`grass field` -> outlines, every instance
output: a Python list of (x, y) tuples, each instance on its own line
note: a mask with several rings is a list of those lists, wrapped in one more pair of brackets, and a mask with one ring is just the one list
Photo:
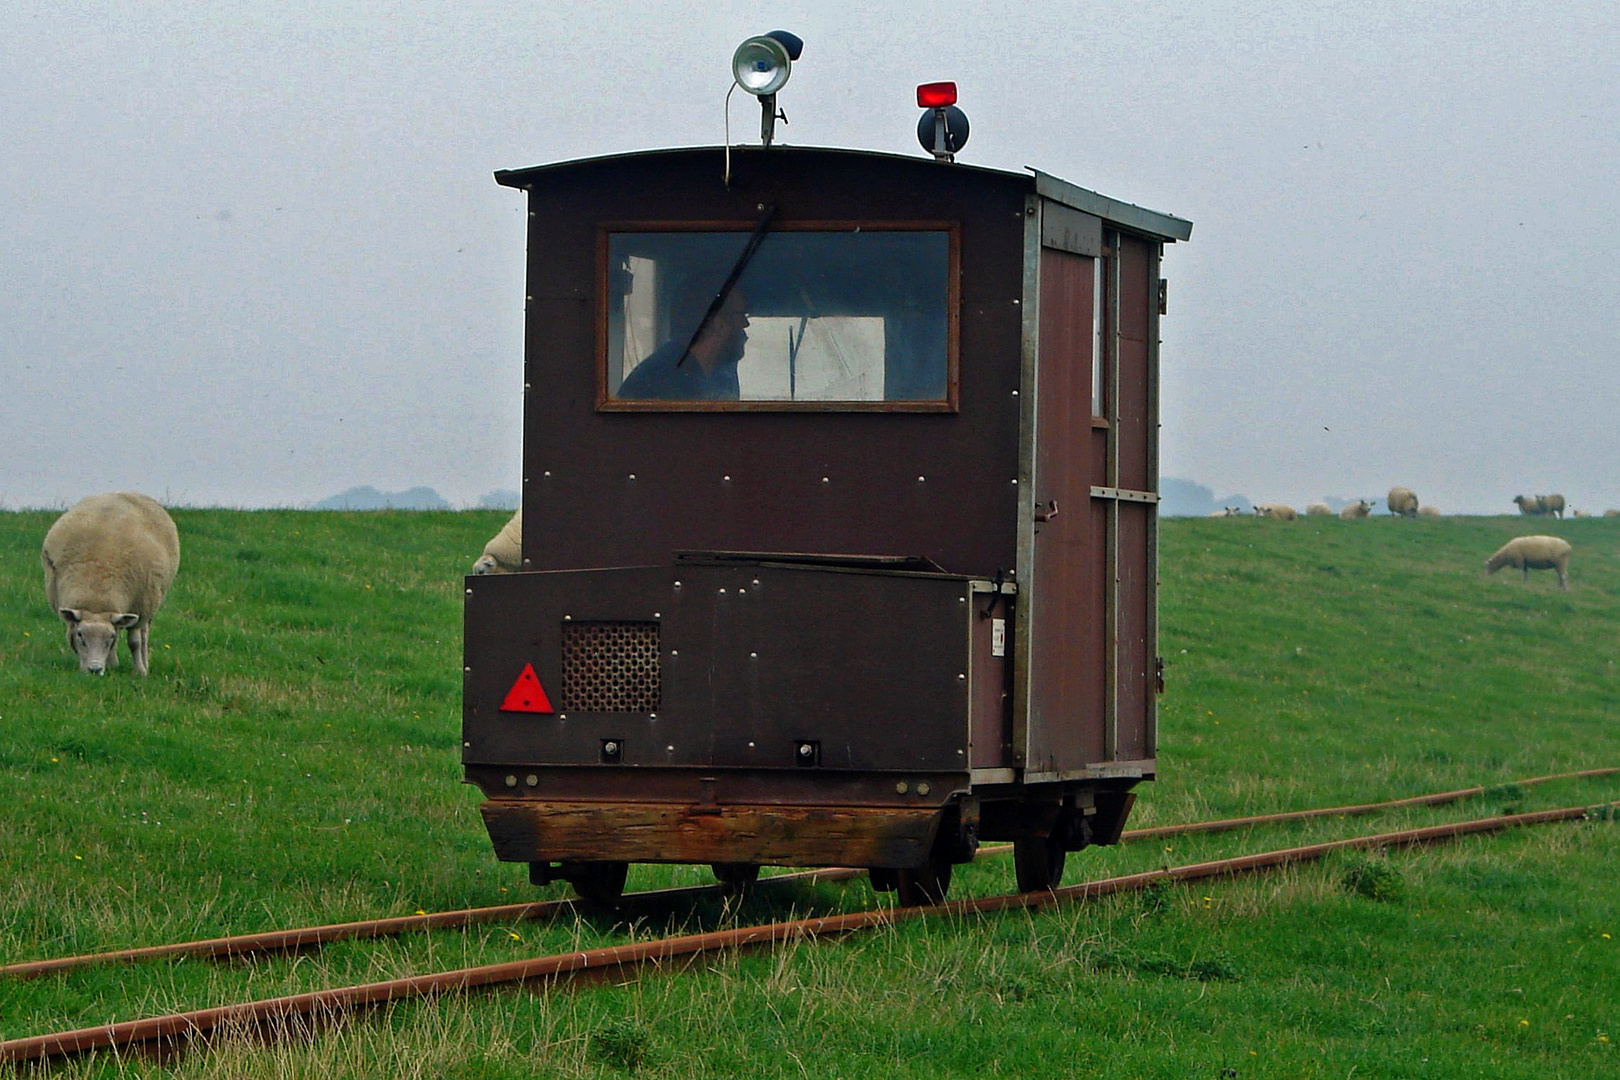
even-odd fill
[[(1156, 890), (1041, 914), (925, 920), (838, 942), (727, 957), (633, 982), (553, 993), (531, 986), (355, 1014), (291, 1042), (227, 1041), (162, 1062), (103, 1055), (49, 1067), (51, 1076), (748, 1077), (1620, 1077), (1620, 825), (1598, 822), (1544, 827), (1422, 850), (1345, 857), (1265, 877)], [(506, 513), (338, 513), (181, 510), (181, 574), (153, 630), (152, 676), (136, 679), (127, 659), (106, 679), (81, 677), (42, 592), (37, 550), (52, 513), (0, 513), (0, 962), (563, 894), (529, 887), (523, 869), (495, 862), (459, 764), (461, 575)], [(1161, 779), (1143, 791), (1132, 826), (1392, 798), (1483, 783), (1491, 793), (1460, 805), (1085, 852), (1070, 859), (1067, 881), (1440, 821), (1620, 798), (1620, 779), (1506, 787), (1513, 778), (1620, 764), (1620, 686), (1613, 633), (1620, 624), (1620, 522), (1466, 518), (1411, 522), (1377, 517), (1366, 521), (1168, 520), (1162, 527)], [(0, 984), (0, 1039), (586, 946), (665, 932), (663, 920), (622, 927), (600, 918), (477, 928), (238, 963), (161, 962)], [(803, 886), (679, 911), (669, 922), (703, 928), (863, 907), (874, 901), (865, 884)], [(1567, 594), (1549, 574), (1481, 576), (1482, 561), (1509, 535), (1554, 531), (1576, 545)], [(1010, 890), (1011, 860), (987, 858), (957, 871), (953, 897)], [(707, 868), (635, 867), (630, 888), (708, 881)]]

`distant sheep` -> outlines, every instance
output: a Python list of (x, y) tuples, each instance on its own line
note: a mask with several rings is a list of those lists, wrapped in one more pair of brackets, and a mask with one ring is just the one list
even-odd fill
[(1324, 502), (1313, 502), (1308, 504), (1305, 511), (1307, 516), (1332, 516), (1334, 511)]
[(1418, 507), (1417, 516), (1428, 518), (1438, 518), (1442, 516), (1441, 512), (1437, 507), (1430, 505), (1425, 505)]
[(1374, 505), (1370, 500), (1358, 500), (1358, 502), (1346, 505), (1339, 512), (1339, 516), (1345, 520), (1353, 520), (1367, 518)]
[(1590, 518), (1594, 516), (1591, 512), (1583, 510), (1572, 510), (1571, 513), (1574, 518)]
[(49, 603), (67, 625), (67, 638), (83, 672), (101, 675), (117, 662), (117, 632), (124, 629), (136, 673), (148, 675), (150, 625), (176, 575), (180, 556), (178, 532), (168, 513), (153, 499), (137, 493), (108, 493), (87, 497), (64, 513), (47, 532), (41, 550), (45, 592)]
[(1284, 504), (1260, 504), (1253, 507), (1256, 515), (1276, 520), (1296, 520), (1298, 515), (1292, 507)]
[(1517, 505), (1522, 515), (1527, 516), (1539, 516), (1545, 512), (1540, 496), (1532, 496), (1516, 495), (1512, 501)]
[(1603, 517), (1608, 518), (1620, 517), (1620, 510), (1612, 509), (1604, 510)]
[(1487, 576), (1504, 567), (1511, 566), (1522, 570), (1526, 580), (1530, 569), (1556, 569), (1561, 588), (1568, 590), (1568, 561), (1572, 549), (1569, 543), (1558, 537), (1535, 535), (1515, 538), (1504, 545), (1485, 562)]
[(1224, 507), (1205, 516), (1212, 518), (1225, 518), (1240, 516), (1240, 511), (1238, 507)]
[(1537, 495), (1541, 503), (1544, 513), (1554, 515), (1562, 520), (1565, 510), (1565, 498), (1561, 494)]
[(474, 563), (471, 570), (472, 575), (498, 574), (518, 572), (522, 569), (521, 543), (522, 513), (521, 508), (485, 546), (482, 554)]
[(1398, 486), (1389, 490), (1387, 497), (1387, 505), (1391, 513), (1408, 518), (1416, 517), (1419, 507), (1419, 501), (1417, 495), (1409, 488)]

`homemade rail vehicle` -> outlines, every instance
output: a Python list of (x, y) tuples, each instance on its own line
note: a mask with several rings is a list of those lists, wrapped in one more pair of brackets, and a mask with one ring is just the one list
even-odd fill
[(1068, 851), (1118, 841), (1139, 783), (1155, 776), (1158, 407), (1162, 245), (1190, 237), (1190, 222), (1104, 197), (1038, 171), (1016, 173), (953, 163), (954, 116), (920, 93), (928, 158), (767, 144), (641, 152), (496, 173), (498, 182), (529, 193), (521, 573), (466, 579), (463, 761), (499, 859), (527, 863), (537, 885), (561, 878), (592, 900), (616, 899), (630, 862), (707, 863), (727, 883), (751, 881), (761, 865), (862, 867), (907, 903), (937, 901), (981, 840), (1012, 840), (1020, 889), (1056, 887)]

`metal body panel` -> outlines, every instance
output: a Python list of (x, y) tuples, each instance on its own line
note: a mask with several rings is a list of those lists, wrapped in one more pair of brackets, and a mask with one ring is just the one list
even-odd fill
[(1025, 768), (1047, 773), (1080, 767), (1100, 758), (1099, 715), (1087, 697), (1087, 674), (1102, 661), (1100, 643), (1090, 631), (1100, 620), (1093, 591), (1085, 587), (1091, 549), (1100, 539), (1085, 511), (1090, 501), (1090, 437), (1094, 259), (1046, 247), (1041, 253), (1040, 332), (1035, 433), (1035, 505), (1034, 540), (1029, 708)]
[[(967, 769), (970, 624), (970, 580), (946, 576), (727, 563), (712, 565), (685, 564), (661, 567), (527, 573), (466, 579), (464, 762), (472, 765), (583, 766), (601, 763), (605, 738), (620, 744), (614, 767), (800, 769), (795, 747), (808, 741), (817, 745), (819, 768), (844, 770), (963, 771)], [(555, 696), (563, 683), (563, 634), (567, 622), (656, 622), (659, 630), (661, 693), (656, 709), (642, 713), (573, 710)], [(540, 714), (502, 711), (507, 691), (530, 664), (556, 711)]]
[[(732, 187), (723, 186), (721, 152), (696, 150), (586, 162), (518, 174), (530, 188), (529, 281), (524, 448), (524, 556), (528, 569), (661, 564), (676, 550), (827, 551), (926, 555), (949, 571), (989, 578), (1014, 566), (1019, 408), (1018, 343), (1021, 331), (1023, 209), (1029, 178), (983, 170), (957, 170), (914, 159), (779, 147), (767, 153), (735, 151)], [(648, 221), (652, 207), (667, 222), (756, 222), (764, 202), (797, 226), (865, 220), (953, 222), (960, 230), (957, 330), (961, 360), (957, 412), (783, 412), (601, 411), (596, 405), (598, 230), (609, 222)]]

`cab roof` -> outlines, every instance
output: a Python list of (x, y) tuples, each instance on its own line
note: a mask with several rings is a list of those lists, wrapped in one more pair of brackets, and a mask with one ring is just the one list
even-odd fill
[[(1022, 183), (1044, 198), (1094, 216), (1126, 230), (1168, 242), (1189, 240), (1193, 223), (1182, 218), (1116, 200), (1029, 167), (1027, 174), (968, 164), (939, 162), (928, 158), (877, 151), (776, 145), (767, 149), (751, 146), (732, 147), (733, 157), (767, 154), (784, 156), (821, 155), (869, 159), (875, 166), (953, 169)], [(494, 175), (498, 184), (522, 190), (577, 170), (610, 167), (617, 162), (641, 161), (662, 156), (687, 156), (695, 154), (725, 154), (726, 147), (710, 146), (647, 150), (577, 159), (514, 170), (497, 170)]]

